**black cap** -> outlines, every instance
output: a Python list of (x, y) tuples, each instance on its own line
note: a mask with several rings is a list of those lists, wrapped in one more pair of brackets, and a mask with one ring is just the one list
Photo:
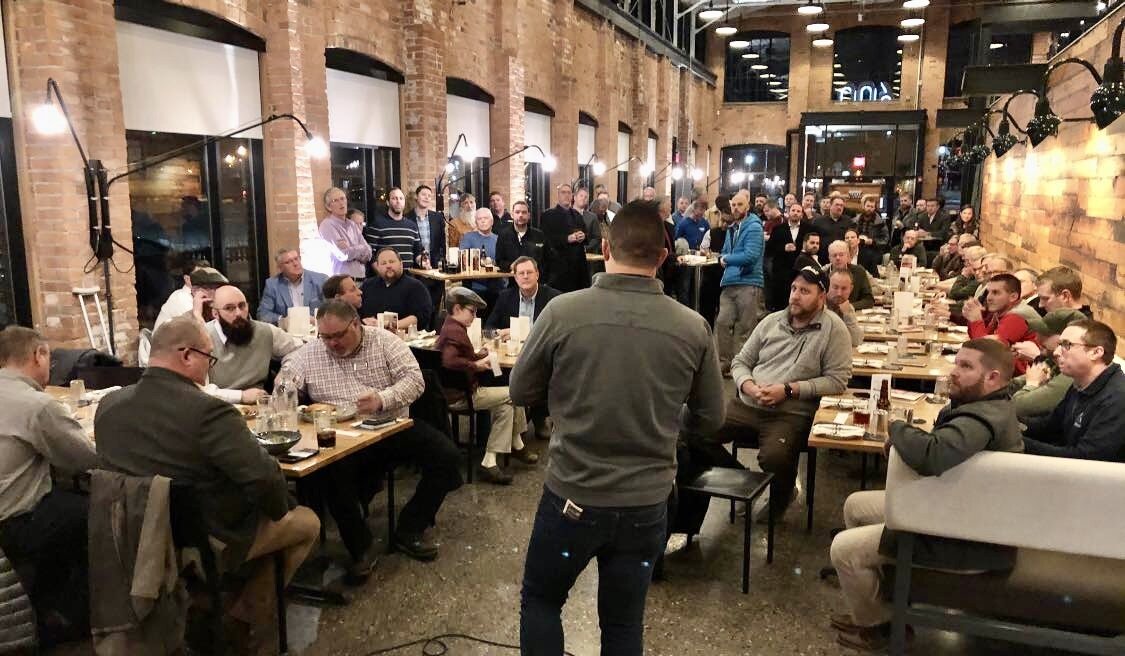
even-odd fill
[(808, 283), (820, 286), (822, 290), (827, 291), (829, 286), (829, 282), (828, 277), (824, 270), (817, 267), (807, 266), (799, 270), (794, 278), (799, 277)]

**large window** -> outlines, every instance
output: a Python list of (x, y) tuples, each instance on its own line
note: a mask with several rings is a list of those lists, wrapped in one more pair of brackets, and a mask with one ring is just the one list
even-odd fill
[(721, 170), (720, 193), (731, 195), (742, 189), (746, 189), (752, 194), (764, 193), (772, 198), (782, 197), (788, 191), (787, 186), (788, 155), (785, 146), (761, 144), (746, 144), (724, 147), (721, 151)]
[(790, 41), (788, 34), (781, 32), (755, 31), (736, 34), (726, 42), (726, 56), (724, 90), (724, 102), (771, 102), (785, 100), (788, 96)]
[(804, 127), (802, 190), (824, 195), (838, 190), (849, 196), (849, 200), (857, 209), (860, 196), (870, 193), (883, 198), (878, 208), (884, 211), (893, 206), (890, 202), (897, 193), (914, 194), (918, 173), (919, 146), (921, 139), (920, 125), (915, 124), (873, 124), (869, 125), (808, 125)]
[(539, 226), (539, 218), (543, 212), (552, 206), (552, 194), (550, 178), (550, 173), (544, 171), (541, 162), (529, 162), (526, 166), (526, 199), (529, 204), (530, 215), (533, 225)]
[[(264, 198), (261, 141), (233, 138), (190, 149), (177, 156), (129, 177), (137, 283), (139, 321), (142, 326), (151, 326), (168, 295), (182, 283), (179, 276), (189, 261), (205, 261), (225, 274), (231, 283), (243, 291), (252, 307), (256, 307), (264, 275), (268, 274), (268, 256), (265, 250)], [(198, 136), (130, 130), (126, 133), (129, 162), (136, 162), (187, 147), (200, 140)]]
[(359, 209), (369, 218), (386, 210), (386, 198), (390, 189), (400, 185), (400, 149), (396, 148), (363, 146), (333, 143), (331, 149), (331, 165), (333, 185), (343, 189), (348, 197), (349, 206)]
[(866, 26), (840, 30), (836, 33), (833, 66), (832, 100), (839, 102), (875, 102), (896, 100), (899, 96), (903, 55), (901, 45), (896, 39), (901, 30), (897, 27), (881, 26)]
[(0, 119), (0, 329), (10, 324), (30, 324), (29, 294), (19, 209), (18, 193), (16, 187), (12, 124), (11, 119)]

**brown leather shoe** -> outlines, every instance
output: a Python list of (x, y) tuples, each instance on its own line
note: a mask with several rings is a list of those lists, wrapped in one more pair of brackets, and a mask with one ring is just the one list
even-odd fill
[(494, 466), (488, 467), (479, 466), (480, 477), (487, 482), (498, 485), (509, 485), (513, 482), (513, 478), (511, 474), (505, 471), (495, 464)]
[[(890, 641), (891, 623), (887, 623), (870, 627), (858, 627), (858, 632), (840, 632), (837, 636), (838, 644), (861, 652), (872, 653), (883, 653), (888, 649)], [(908, 650), (913, 640), (914, 634), (912, 627), (906, 626), (906, 643)]]
[(859, 633), (863, 628), (855, 624), (853, 619), (850, 613), (834, 613), (830, 615), (830, 624), (832, 628), (845, 633)]

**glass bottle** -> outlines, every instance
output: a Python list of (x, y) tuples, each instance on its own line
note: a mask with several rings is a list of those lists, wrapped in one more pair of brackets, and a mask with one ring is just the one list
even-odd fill
[(875, 434), (877, 438), (885, 441), (889, 436), (889, 424), (891, 405), (889, 387), (889, 381), (882, 381), (878, 399), (876, 403), (875, 424)]

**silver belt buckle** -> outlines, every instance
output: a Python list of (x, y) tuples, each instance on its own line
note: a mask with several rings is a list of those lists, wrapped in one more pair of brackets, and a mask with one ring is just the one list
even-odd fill
[(572, 520), (577, 520), (581, 518), (583, 512), (582, 508), (568, 499), (565, 502), (562, 514), (566, 517)]

